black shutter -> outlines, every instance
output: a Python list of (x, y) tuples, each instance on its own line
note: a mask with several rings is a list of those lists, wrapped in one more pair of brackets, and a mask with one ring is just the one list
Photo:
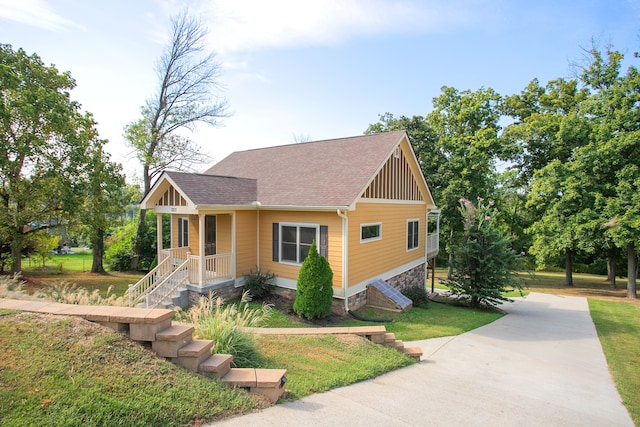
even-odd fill
[(322, 226), (321, 224), (320, 229), (320, 235), (319, 254), (327, 259), (328, 255), (328, 226)]
[(273, 223), (272, 226), (272, 260), (276, 262), (279, 262), (279, 223)]

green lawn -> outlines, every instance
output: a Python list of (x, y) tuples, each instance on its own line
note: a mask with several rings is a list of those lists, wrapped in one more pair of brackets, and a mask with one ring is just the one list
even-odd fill
[(639, 350), (640, 336), (640, 305), (636, 303), (615, 302), (603, 300), (588, 299), (592, 318), (596, 327), (609, 367), (619, 392), (636, 425), (640, 425), (640, 368), (640, 354)]

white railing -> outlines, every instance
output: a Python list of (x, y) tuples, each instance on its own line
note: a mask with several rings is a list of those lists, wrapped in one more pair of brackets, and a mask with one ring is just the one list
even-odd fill
[(168, 276), (175, 268), (173, 263), (171, 257), (167, 257), (161, 261), (161, 262), (134, 285), (129, 285), (127, 293), (129, 301), (129, 306), (134, 306), (138, 304), (144, 295), (152, 290)]
[(155, 308), (162, 303), (165, 299), (171, 295), (188, 280), (188, 267), (189, 261), (186, 260), (179, 266), (151, 291), (146, 294), (145, 299), (145, 304), (146, 308)]
[[(205, 284), (217, 279), (233, 278), (232, 257), (232, 253), (226, 253), (207, 256), (204, 257), (204, 263), (203, 280)], [(200, 257), (194, 256), (189, 256), (188, 264), (189, 272), (189, 279), (191, 283), (200, 283)]]
[(431, 255), (435, 256), (439, 251), (439, 234), (437, 233), (432, 233), (427, 235), (427, 255)]

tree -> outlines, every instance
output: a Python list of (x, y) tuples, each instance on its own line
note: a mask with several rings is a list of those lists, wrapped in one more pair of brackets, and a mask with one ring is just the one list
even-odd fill
[(510, 288), (522, 290), (522, 286), (513, 273), (518, 269), (520, 256), (513, 251), (510, 240), (505, 232), (498, 224), (496, 220), (498, 213), (494, 208), (492, 202), (484, 204), (484, 199), (478, 198), (477, 205), (463, 198), (460, 202), (460, 211), (464, 224), (464, 230), (462, 238), (458, 243), (454, 244), (454, 272), (451, 278), (444, 281), (450, 288), (453, 294), (457, 295), (460, 299), (468, 301), (470, 307), (477, 308), (484, 304), (495, 305), (510, 300), (501, 294)]
[[(143, 168), (142, 176), (145, 194), (150, 189), (153, 178), (165, 169), (190, 170), (196, 165), (202, 164), (208, 159), (197, 144), (181, 132), (185, 130), (193, 131), (198, 124), (202, 123), (214, 126), (218, 125), (221, 119), (228, 116), (226, 100), (216, 97), (215, 93), (220, 87), (219, 78), (222, 67), (216, 62), (214, 53), (206, 53), (205, 46), (207, 31), (200, 21), (190, 16), (186, 10), (171, 20), (170, 40), (156, 67), (159, 84), (156, 94), (147, 100), (145, 105), (141, 110), (141, 118), (125, 127), (125, 138), (133, 148)], [(137, 268), (137, 262), (140, 251), (140, 242), (135, 242), (132, 268)], [(145, 212), (140, 212), (137, 232), (144, 235), (144, 224)]]
[(315, 242), (313, 242), (310, 248), (309, 252), (300, 269), (297, 282), (296, 297), (293, 306), (293, 311), (297, 314), (311, 320), (325, 317), (330, 314), (333, 297), (333, 273), (327, 260), (322, 256), (318, 254)]
[(597, 184), (595, 192), (601, 214), (600, 219), (605, 237), (612, 240), (616, 246), (626, 251), (628, 268), (627, 294), (628, 298), (636, 298), (637, 262), (637, 249), (640, 244), (640, 73), (637, 67), (631, 65), (623, 76), (620, 71), (623, 55), (609, 46), (604, 54), (594, 47), (588, 53), (591, 63), (583, 69), (581, 79), (593, 88), (594, 93), (588, 105), (588, 110), (595, 122), (594, 143), (583, 152), (584, 166)]
[(450, 264), (449, 276), (452, 272), (452, 245), (463, 228), (462, 220), (457, 213), (458, 200), (468, 194), (479, 194), (486, 197), (492, 194), (495, 187), (495, 159), (507, 156), (498, 137), (500, 114), (499, 105), (502, 98), (492, 88), (482, 88), (474, 92), (468, 90), (460, 91), (454, 88), (444, 86), (439, 96), (433, 99), (433, 111), (423, 118), (419, 116), (395, 118), (389, 113), (381, 116), (378, 123), (369, 126), (366, 133), (372, 133), (393, 130), (406, 129), (415, 151), (424, 174), (428, 181), (435, 201), (441, 211), (441, 229), (446, 250), (449, 254)]
[(78, 211), (77, 219), (81, 227), (85, 229), (90, 239), (92, 250), (92, 262), (91, 273), (105, 274), (103, 262), (105, 247), (105, 241), (106, 233), (110, 226), (114, 225), (124, 211), (127, 198), (125, 179), (121, 172), (121, 165), (109, 161), (109, 155), (103, 152), (101, 141), (94, 141), (90, 161), (87, 165), (85, 173), (87, 182), (85, 189), (84, 203), (83, 208)]
[(70, 99), (69, 91), (75, 87), (75, 82), (68, 72), (60, 74), (54, 66), (46, 67), (37, 55), (28, 55), (21, 49), (14, 51), (10, 45), (0, 45), (0, 150), (3, 154), (0, 158), (0, 236), (11, 245), (12, 272), (20, 272), (22, 255), (29, 235), (67, 224), (82, 202), (83, 178), (77, 173), (88, 163), (90, 142), (96, 139), (95, 123), (89, 113), (81, 114), (80, 105)]

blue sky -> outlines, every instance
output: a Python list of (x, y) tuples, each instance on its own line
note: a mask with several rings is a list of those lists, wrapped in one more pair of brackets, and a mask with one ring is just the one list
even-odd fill
[(101, 138), (108, 139), (112, 160), (123, 163), (131, 183), (138, 173), (137, 163), (121, 137), (124, 125), (139, 118), (139, 108), (158, 86), (154, 67), (166, 41), (170, 17), (187, 5), (209, 28), (209, 44), (223, 68), (221, 82), (233, 115), (219, 128), (200, 127), (191, 137), (217, 161), (234, 151), (290, 143), (301, 137), (316, 140), (359, 135), (384, 112), (407, 116), (428, 114), (442, 86), (452, 86), (460, 90), (490, 87), (503, 95), (519, 93), (535, 76), (543, 83), (558, 77), (573, 77), (573, 64), (580, 61), (594, 38), (603, 49), (609, 41), (630, 58), (640, 47), (640, 0), (525, 1), (511, 0), (482, 1), (478, 0), (219, 0), (182, 2), (175, 0), (0, 0), (0, 41), (39, 55), (46, 64), (54, 64), (61, 71), (70, 71), (78, 84), (71, 96), (96, 117)]

